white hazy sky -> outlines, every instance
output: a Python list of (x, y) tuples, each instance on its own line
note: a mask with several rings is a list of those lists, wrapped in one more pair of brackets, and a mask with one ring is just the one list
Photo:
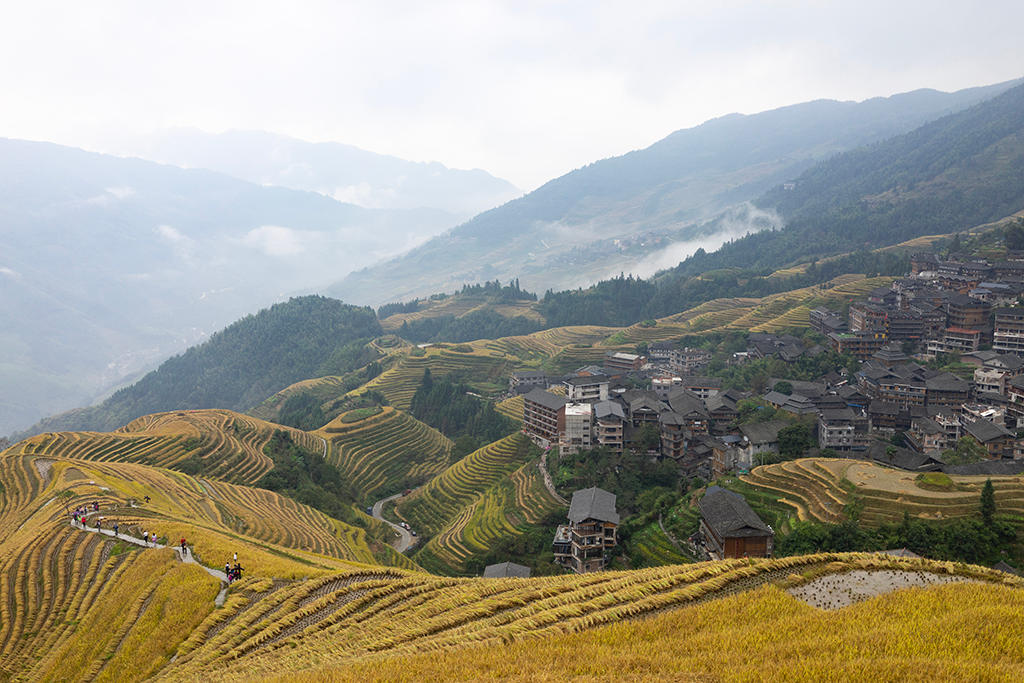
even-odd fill
[(1024, 23), (1024, 3), (1019, 0), (954, 1), (675, 1), (630, 3), (597, 1), (471, 2), (100, 2), (3, 2), (0, 10), (0, 135), (98, 148), (97, 140), (172, 126), (192, 126), (215, 133), (233, 128), (269, 130), (312, 141), (336, 141), (417, 161), (437, 160), (453, 168), (482, 168), (528, 191), (580, 165), (647, 146), (671, 132), (732, 112), (752, 113), (818, 98), (858, 100), (926, 87), (947, 91), (1010, 80), (1024, 75), (1020, 30)]

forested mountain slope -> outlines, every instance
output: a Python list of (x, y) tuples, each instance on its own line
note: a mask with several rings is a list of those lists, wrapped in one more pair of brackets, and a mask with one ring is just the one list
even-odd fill
[(99, 406), (75, 410), (48, 418), (15, 438), (21, 438), (45, 431), (111, 431), (147, 414), (177, 410), (216, 408), (244, 411), (285, 387), (307, 378), (341, 374), (372, 361), (379, 354), (363, 348), (366, 341), (383, 333), (372, 309), (350, 306), (325, 297), (308, 296), (293, 299), (245, 317), (212, 337), (208, 341), (166, 361), (138, 382), (117, 392)]
[(694, 255), (669, 274), (694, 275), (714, 269), (729, 267), (775, 268), (796, 260), (896, 243), (924, 234), (948, 233), (991, 222), (1024, 210), (1024, 85), (1017, 86), (990, 100), (962, 112), (947, 116), (886, 142), (845, 152), (802, 172), (792, 186), (777, 186), (754, 202), (760, 207), (775, 209), (787, 220), (786, 229), (743, 237), (713, 253)]
[(731, 115), (673, 134), (648, 148), (585, 166), (550, 182), (526, 196), (485, 213), (389, 263), (353, 273), (324, 292), (351, 301), (375, 305), (459, 288), (463, 282), (518, 278), (532, 292), (586, 285), (632, 265), (642, 256), (673, 241), (685, 241), (716, 227), (700, 226), (722, 208), (755, 198), (773, 185), (794, 177), (821, 158), (861, 145), (873, 143), (910, 130), (945, 113), (969, 106), (1006, 89), (1011, 83), (948, 94), (925, 90), (857, 103), (818, 100), (749, 116)]

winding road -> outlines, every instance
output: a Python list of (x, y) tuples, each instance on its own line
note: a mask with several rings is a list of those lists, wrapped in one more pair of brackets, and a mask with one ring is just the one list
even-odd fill
[(402, 494), (397, 494), (392, 496), (378, 501), (373, 505), (372, 512), (372, 518), (383, 521), (390, 525), (400, 536), (399, 542), (393, 546), (397, 552), (402, 553), (409, 549), (413, 545), (414, 540), (410, 532), (396, 524), (389, 521), (382, 517), (383, 505), (402, 497)]

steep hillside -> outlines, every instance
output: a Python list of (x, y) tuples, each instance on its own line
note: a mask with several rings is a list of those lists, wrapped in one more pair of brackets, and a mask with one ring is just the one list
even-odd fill
[(950, 94), (924, 90), (860, 103), (815, 101), (749, 116), (731, 115), (673, 134), (646, 149), (594, 163), (552, 181), (524, 197), (487, 212), (391, 262), (353, 273), (325, 291), (333, 296), (373, 305), (460, 288), (464, 282), (519, 279), (532, 291), (573, 288), (634, 267), (638, 260), (674, 242), (684, 242), (722, 226), (699, 227), (721, 209), (753, 199), (775, 184), (791, 179), (823, 157), (909, 131), (932, 119), (989, 98), (1013, 85), (1009, 83)]
[(323, 286), (347, 272), (401, 252), (457, 223), (452, 215), (437, 209), (369, 210), (312, 193), (259, 185), (200, 169), (187, 170), (134, 159), (123, 159), (45, 143), (0, 139), (0, 336), (5, 354), (0, 366), (0, 435), (24, 428), (42, 417), (88, 402), (245, 315), (297, 293)]
[(244, 485), (253, 485), (274, 466), (264, 450), (274, 431), (284, 429), (290, 433), (295, 442), (314, 452), (322, 452), (325, 448), (322, 439), (302, 431), (286, 428), (225, 410), (190, 410), (144, 416), (111, 433), (81, 432), (51, 432), (25, 439), (14, 446), (12, 452), (59, 458), (69, 458), (108, 462), (124, 462), (174, 469), (196, 475)]
[[(965, 669), (991, 680), (1013, 680), (1021, 674), (1016, 639), (1005, 637), (1021, 627), (1023, 581), (1011, 575), (968, 565), (863, 554), (819, 554), (775, 560), (739, 560), (588, 575), (505, 580), (444, 578), (379, 566), (362, 530), (341, 524), (274, 494), (133, 464), (37, 456), (9, 451), (0, 454), (0, 672), (4, 680), (253, 681), (304, 673), (322, 680), (391, 680), (411, 674), (426, 680), (467, 679), (514, 664), (542, 676), (562, 670), (567, 657), (591, 661), (589, 675), (620, 667), (608, 680), (632, 674), (639, 660), (648, 676), (669, 676), (668, 659), (692, 672), (754, 671), (728, 650), (735, 643), (786, 663), (793, 644), (813, 636), (816, 647), (799, 647), (801, 677), (785, 680), (812, 680), (838, 657), (856, 681), (859, 661), (877, 679), (879, 665), (897, 672), (918, 671), (933, 680)], [(853, 586), (843, 575), (868, 572), (875, 591), (948, 580), (973, 582), (899, 593), (828, 615), (779, 590), (801, 587), (808, 601), (848, 600)], [(245, 578), (225, 589), (222, 608), (215, 607), (219, 581), (209, 574), (238, 551)], [(69, 524), (66, 509), (96, 502), (101, 506), (86, 528)], [(669, 652), (681, 643), (700, 644), (685, 660), (634, 650), (639, 646)], [(170, 546), (183, 536), (191, 542), (193, 564), (182, 564)], [(91, 530), (101, 514), (104, 527), (119, 522), (119, 539)], [(158, 535), (159, 547), (131, 544), (144, 530)], [(954, 628), (958, 647), (936, 646)], [(877, 644), (902, 643), (898, 655)], [(407, 659), (428, 651), (431, 660)], [(321, 667), (346, 667), (335, 675)]]
[(443, 470), (448, 465), (452, 442), (438, 431), (391, 407), (384, 407), (378, 414), (362, 417), (359, 410), (346, 413), (314, 433), (325, 439), (329, 445), (328, 459), (337, 466), (345, 481), (356, 487), (368, 502), (420, 485)]
[(937, 120), (883, 143), (842, 153), (805, 171), (790, 185), (776, 187), (757, 200), (759, 207), (777, 209), (788, 223), (782, 231), (753, 234), (737, 240), (714, 253), (694, 255), (673, 269), (672, 276), (694, 275), (722, 267), (776, 268), (786, 263), (842, 252), (883, 246), (929, 234), (962, 231), (1024, 211), (1024, 84), (969, 109)]

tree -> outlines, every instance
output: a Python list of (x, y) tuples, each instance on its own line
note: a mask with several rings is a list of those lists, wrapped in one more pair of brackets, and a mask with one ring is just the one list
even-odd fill
[(810, 448), (813, 444), (810, 434), (810, 429), (808, 425), (804, 423), (798, 423), (782, 428), (778, 433), (780, 453), (789, 458), (796, 458), (802, 456), (807, 449)]
[(775, 391), (788, 396), (791, 396), (794, 390), (792, 384), (788, 381), (783, 380), (775, 383), (774, 388)]
[(986, 449), (975, 439), (969, 435), (963, 437), (958, 441), (955, 449), (948, 449), (942, 452), (942, 459), (945, 464), (952, 465), (968, 464), (981, 461), (987, 459), (988, 453)]
[(987, 479), (981, 492), (980, 509), (985, 526), (992, 526), (993, 518), (996, 508), (994, 489), (991, 479)]

